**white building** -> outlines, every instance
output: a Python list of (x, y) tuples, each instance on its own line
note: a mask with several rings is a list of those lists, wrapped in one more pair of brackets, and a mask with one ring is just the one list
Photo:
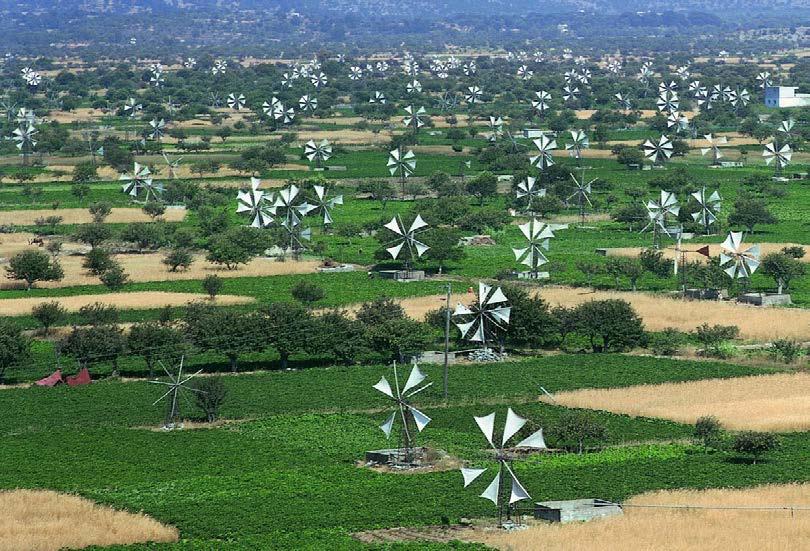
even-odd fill
[(797, 87), (783, 86), (778, 86), (774, 87), (767, 87), (765, 90), (765, 106), (776, 108), (801, 107), (810, 106), (810, 94), (802, 94), (796, 93)]

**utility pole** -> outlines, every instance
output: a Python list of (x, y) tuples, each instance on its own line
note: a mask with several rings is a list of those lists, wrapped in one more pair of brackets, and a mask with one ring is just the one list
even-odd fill
[(446, 286), (446, 306), (445, 317), (444, 362), (443, 378), (444, 392), (444, 400), (446, 404), (448, 400), (449, 368), (449, 345), (450, 325), (451, 315), (450, 304), (452, 288), (452, 285), (449, 281)]

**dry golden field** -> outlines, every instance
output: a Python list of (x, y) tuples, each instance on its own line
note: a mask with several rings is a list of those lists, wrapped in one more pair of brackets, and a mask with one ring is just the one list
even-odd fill
[[(796, 246), (802, 247), (805, 251), (805, 255), (801, 260), (804, 262), (810, 262), (810, 245), (803, 245), (792, 243), (759, 243), (762, 257), (773, 252), (779, 252), (783, 247)], [(607, 249), (607, 256), (636, 256), (645, 248), (641, 247), (627, 247), (625, 248), (611, 248)], [(709, 256), (719, 256), (721, 252), (720, 244), (709, 244)], [(674, 261), (676, 253), (674, 248), (669, 247), (662, 250), (664, 257)], [(688, 255), (688, 260), (708, 261), (707, 257), (694, 253)], [(694, 250), (705, 245), (703, 244), (689, 244), (684, 246), (684, 250)]]
[[(0, 299), (0, 315), (9, 316), (29, 315), (34, 307), (43, 303), (58, 301), (67, 311), (76, 312), (84, 306), (96, 303), (101, 303), (114, 306), (120, 309), (143, 309), (183, 306), (193, 301), (204, 300), (211, 302), (208, 296), (204, 294), (173, 292), (144, 291), (142, 292), (78, 295), (65, 297), (41, 297)], [(254, 301), (252, 297), (228, 295), (218, 295), (213, 303), (219, 305), (245, 304)]]
[(684, 423), (694, 423), (700, 416), (711, 415), (717, 417), (724, 427), (733, 430), (788, 431), (810, 431), (810, 373), (790, 373), (726, 379), (717, 379), (611, 389), (586, 389), (555, 394), (556, 403), (569, 407), (602, 410), (634, 416), (663, 418)]
[(96, 504), (80, 497), (48, 491), (32, 490), (15, 490), (0, 493), (0, 509), (3, 513), (0, 517), (0, 551), (57, 551), (61, 549), (78, 549), (90, 546), (105, 546), (152, 542), (176, 542), (180, 536), (175, 528), (164, 525), (145, 515), (119, 511)]
[[(0, 225), (34, 225), (37, 219), (53, 216), (60, 216), (63, 224), (86, 224), (94, 222), (92, 216), (87, 209), (77, 208), (69, 208), (65, 209), (48, 209), (0, 211)], [(111, 213), (104, 222), (113, 223), (148, 222), (153, 220), (139, 208), (113, 208)], [(168, 222), (179, 222), (185, 219), (187, 213), (185, 208), (168, 208), (162, 218)], [(7, 236), (0, 236), (1, 240)]]
[[(510, 532), (491, 530), (478, 530), (467, 539), (481, 542), (501, 550), (518, 551), (629, 551), (634, 550), (699, 551), (715, 550), (742, 551), (782, 551), (803, 549), (810, 540), (810, 511), (796, 511), (793, 515), (787, 510), (736, 510), (641, 508), (627, 507), (623, 516), (582, 523), (535, 525), (525, 530)], [(810, 507), (810, 484), (764, 486), (740, 490), (676, 490), (648, 493), (629, 499), (627, 505), (686, 505), (710, 507), (772, 507), (791, 506)]]

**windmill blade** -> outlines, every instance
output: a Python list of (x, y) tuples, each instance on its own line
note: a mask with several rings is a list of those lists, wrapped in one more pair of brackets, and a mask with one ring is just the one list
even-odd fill
[(404, 241), (403, 241), (394, 246), (390, 247), (386, 249), (388, 253), (392, 256), (393, 259), (397, 259), (398, 256), (401, 250), (404, 246), (405, 245)]
[(512, 480), (512, 486), (509, 503), (511, 505), (516, 502), (527, 499), (531, 499), (531, 497), (522, 485), (517, 477), (507, 463), (503, 463), (510, 475)]
[(498, 500), (500, 488), (500, 484), (501, 474), (500, 469), (495, 477), (489, 485), (480, 496), (481, 497), (492, 501), (494, 505), (498, 506)]
[(404, 387), (403, 386), (402, 393), (404, 395), (411, 389), (417, 387), (420, 383), (426, 379), (426, 375), (419, 369), (417, 365), (414, 365)]
[(506, 442), (524, 426), (527, 421), (526, 419), (519, 416), (510, 408), (508, 408), (506, 421), (502, 438), (502, 447), (506, 445)]
[(478, 426), (492, 447), (494, 448), (493, 438), (495, 415), (495, 411), (487, 415), (479, 417), (475, 416), (474, 418)]
[(488, 285), (482, 282), (479, 282), (479, 291), (478, 298), (479, 306), (483, 306), (485, 303), (485, 301), (491, 290), (491, 286)]
[(427, 226), (428, 225), (422, 218), (418, 213), (412, 224), (408, 233), (412, 233), (418, 230)]
[(384, 225), (384, 227), (395, 233), (399, 235), (404, 235), (404, 232), (400, 228), (400, 224), (395, 216), (390, 222)]
[(379, 427), (385, 434), (388, 439), (391, 433), (394, 421), (396, 417), (397, 412), (395, 411), (390, 415), (384, 423), (379, 426)]
[[(457, 327), (461, 333), (463, 338), (468, 338), (467, 336), (470, 331), (472, 327), (477, 322), (473, 321), (474, 322), (462, 323), (458, 323), (454, 322)], [(474, 339), (469, 339), (472, 340)]]
[(460, 470), (463, 476), (464, 480), (464, 487), (467, 487), (473, 482), (482, 474), (488, 469), (466, 468), (461, 468)]
[(453, 314), (454, 316), (459, 315), (470, 315), (474, 313), (473, 311), (466, 306), (460, 303), (457, 303), (457, 305), (455, 309)]
[(499, 286), (492, 295), (486, 302), (487, 305), (503, 303), (509, 301)]
[(431, 418), (426, 415), (412, 406), (408, 406), (409, 410), (413, 416), (415, 422), (418, 430), (420, 432), (431, 422)]
[(373, 385), (373, 388), (392, 398), (394, 397), (393, 392), (389, 383), (385, 376), (382, 376), (380, 380), (377, 384)]
[[(542, 428), (518, 443), (515, 448), (521, 448), (548, 449), (544, 439)], [(553, 401), (555, 399), (549, 395), (549, 396)]]

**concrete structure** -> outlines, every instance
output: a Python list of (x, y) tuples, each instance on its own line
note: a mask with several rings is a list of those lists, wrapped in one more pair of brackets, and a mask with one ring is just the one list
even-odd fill
[(535, 504), (534, 518), (559, 523), (588, 521), (594, 519), (622, 515), (623, 511), (620, 505), (602, 499), (581, 499), (577, 500), (539, 502)]
[(391, 279), (402, 282), (417, 281), (421, 281), (425, 279), (426, 275), (424, 271), (420, 270), (382, 270), (378, 272), (380, 278), (385, 279)]
[(738, 299), (739, 302), (760, 306), (787, 306), (792, 304), (790, 294), (746, 293), (741, 295)]
[(765, 104), (767, 107), (776, 108), (801, 107), (810, 106), (810, 94), (802, 94), (795, 92), (799, 87), (781, 86), (776, 87), (767, 87), (765, 90)]

